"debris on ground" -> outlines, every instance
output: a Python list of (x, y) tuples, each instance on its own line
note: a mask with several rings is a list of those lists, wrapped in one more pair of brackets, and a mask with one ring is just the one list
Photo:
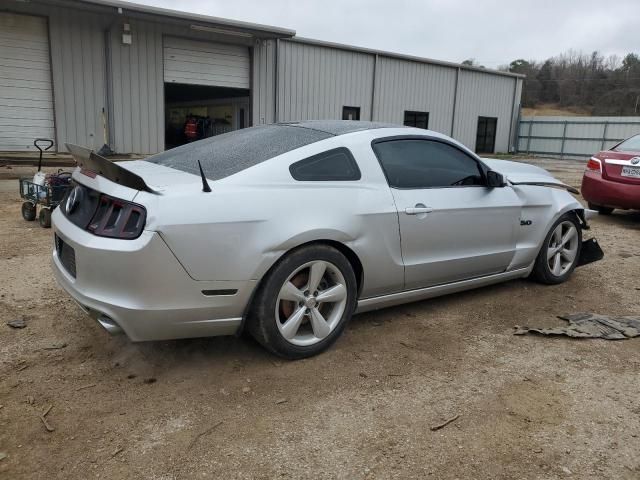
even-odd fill
[(601, 315), (590, 313), (578, 313), (559, 317), (558, 318), (569, 321), (569, 325), (549, 328), (535, 328), (515, 326), (514, 335), (522, 335), (530, 333), (553, 336), (566, 336), (574, 338), (601, 338), (609, 340), (620, 340), (640, 336), (640, 316), (613, 316)]
[(24, 319), (25, 318), (19, 318), (7, 322), (7, 325), (13, 328), (17, 329), (21, 329), (26, 327), (26, 323)]
[(277, 405), (285, 403), (288, 401), (286, 398), (281, 398), (277, 400), (276, 400), (275, 404)]
[(123, 449), (122, 447), (118, 447), (112, 452), (111, 456), (114, 457), (123, 451)]
[(43, 350), (56, 350), (65, 348), (67, 345), (67, 343), (63, 342), (59, 342), (61, 343), (55, 343), (45, 347), (43, 347)]
[(458, 419), (460, 415), (456, 413), (456, 415), (441, 423), (437, 425), (430, 427), (431, 432), (432, 431), (436, 431), (441, 429)]
[(78, 391), (90, 388), (97, 386), (97, 383), (91, 383), (93, 384), (89, 384), (81, 386), (77, 388), (76, 387), (76, 391)]
[(48, 422), (46, 418), (46, 417), (52, 408), (52, 405), (49, 405), (47, 409), (40, 415), (40, 418), (48, 432), (52, 432), (55, 430)]
[(210, 433), (218, 427), (223, 424), (222, 420), (216, 423), (210, 427), (196, 435), (191, 442), (189, 446), (189, 448), (193, 447), (198, 440), (202, 437), (209, 434)]
[(0, 452), (0, 460), (2, 460), (8, 457), (8, 455), (4, 452)]

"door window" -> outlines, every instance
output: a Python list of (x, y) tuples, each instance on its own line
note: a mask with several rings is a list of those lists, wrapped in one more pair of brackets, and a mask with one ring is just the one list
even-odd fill
[(495, 141), (497, 125), (497, 118), (491, 117), (478, 117), (478, 122), (476, 144), (476, 153), (494, 153), (495, 147)]
[(462, 186), (485, 185), (484, 177), (477, 161), (457, 148), (449, 144), (437, 141), (413, 139), (401, 139), (379, 142), (374, 144), (374, 150), (382, 166), (390, 186), (395, 188), (410, 189), (453, 187)]

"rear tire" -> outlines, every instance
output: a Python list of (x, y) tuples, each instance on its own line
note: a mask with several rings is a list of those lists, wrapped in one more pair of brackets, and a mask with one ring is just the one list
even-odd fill
[(29, 221), (34, 221), (36, 217), (36, 207), (33, 203), (26, 201), (24, 203), (23, 201), (21, 212), (24, 219), (24, 220)]
[(50, 228), (51, 226), (51, 210), (48, 208), (41, 208), (39, 215), (39, 223), (42, 228)]
[(273, 267), (264, 279), (256, 294), (247, 321), (248, 330), (255, 339), (272, 353), (288, 359), (299, 359), (317, 355), (331, 346), (341, 334), (352, 315), (355, 308), (357, 292), (355, 275), (351, 265), (344, 255), (334, 248), (327, 245), (311, 245), (294, 250), (288, 254)]
[(588, 206), (590, 209), (598, 211), (599, 214), (606, 215), (611, 215), (614, 210), (614, 208), (596, 205), (589, 202)]
[(541, 249), (536, 260), (531, 276), (535, 280), (541, 283), (550, 285), (563, 283), (569, 278), (579, 261), (582, 244), (582, 234), (580, 225), (574, 213), (565, 213), (553, 224), (545, 238)]

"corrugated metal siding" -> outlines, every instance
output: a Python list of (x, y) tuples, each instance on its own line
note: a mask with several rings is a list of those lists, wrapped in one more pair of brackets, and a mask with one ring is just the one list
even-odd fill
[(253, 48), (252, 62), (252, 123), (256, 125), (275, 122), (275, 108), (276, 56), (276, 40), (258, 41)]
[(640, 117), (613, 117), (609, 116), (591, 117), (561, 116), (536, 116), (521, 118), (518, 152), (529, 153), (555, 157), (579, 158), (588, 157), (601, 150), (610, 148), (622, 140), (640, 132)]
[(450, 135), (453, 110), (456, 76), (456, 69), (380, 56), (376, 66), (376, 97), (374, 103), (374, 120), (402, 124), (404, 120), (404, 114), (405, 110), (429, 112), (429, 129)]
[(41, 137), (54, 139), (54, 121), (48, 34), (46, 18), (5, 13), (0, 13), (0, 150), (35, 150), (33, 143), (34, 138)]
[(103, 29), (105, 21), (96, 15), (70, 10), (52, 11), (49, 19), (51, 35), (55, 110), (56, 116), (56, 131), (60, 150), (65, 150), (64, 143), (80, 144), (92, 148), (100, 148), (104, 142), (103, 107), (106, 113), (105, 50)]
[(471, 149), (475, 150), (478, 116), (498, 117), (495, 147), (495, 152), (507, 152), (509, 145), (509, 134), (511, 122), (515, 78), (470, 71), (460, 70), (460, 78), (457, 96), (457, 106), (455, 116), (454, 127), (452, 136)]
[(226, 87), (248, 89), (250, 85), (250, 64), (249, 49), (244, 46), (224, 44), (174, 37), (164, 37), (164, 81), (175, 83)]
[(139, 153), (143, 154), (156, 153), (164, 150), (164, 105), (162, 32), (158, 24), (144, 22), (130, 21), (132, 34), (132, 45), (122, 44), (121, 26), (117, 25), (110, 31), (111, 83), (113, 118), (113, 127), (112, 136), (115, 150), (120, 153)]
[(360, 120), (367, 120), (371, 118), (371, 104), (373, 84), (374, 55), (281, 40), (278, 55), (278, 99), (277, 108), (279, 121), (288, 121), (314, 119), (341, 119), (343, 106), (360, 107)]

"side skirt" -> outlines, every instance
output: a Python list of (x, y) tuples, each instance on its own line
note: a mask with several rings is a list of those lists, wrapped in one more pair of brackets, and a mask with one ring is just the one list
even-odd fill
[(377, 297), (368, 298), (359, 300), (355, 313), (361, 313), (369, 311), (412, 302), (481, 287), (510, 280), (527, 276), (531, 271), (530, 267), (478, 278), (470, 279), (448, 284), (440, 285), (419, 289), (401, 292)]

